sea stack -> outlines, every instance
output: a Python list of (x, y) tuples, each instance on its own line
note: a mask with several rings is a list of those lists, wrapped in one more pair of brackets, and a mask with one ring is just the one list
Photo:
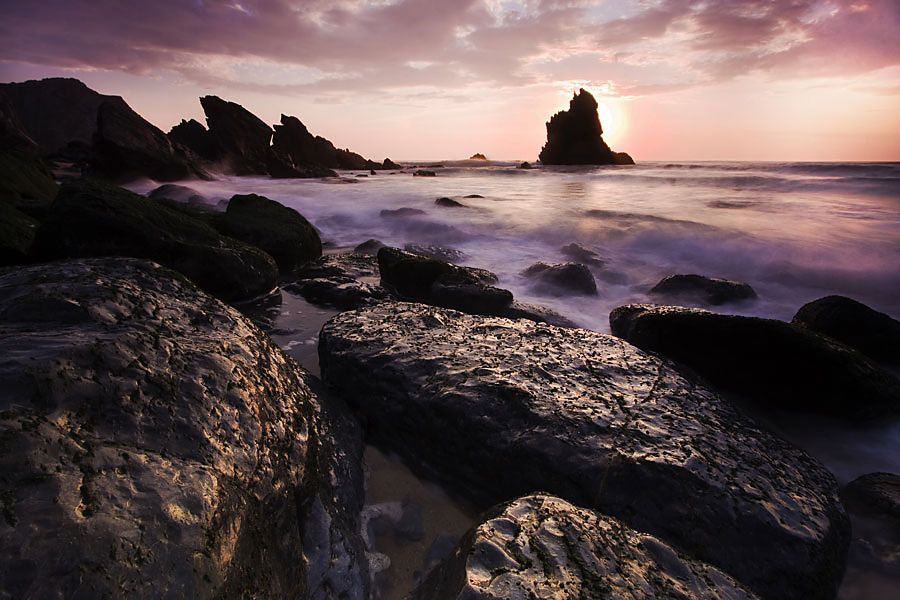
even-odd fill
[(570, 103), (569, 110), (556, 113), (546, 124), (547, 132), (547, 141), (540, 153), (539, 158), (544, 165), (598, 165), (607, 164), (630, 165), (635, 163), (626, 152), (613, 152), (602, 138), (602, 127), (598, 114), (598, 104), (592, 95), (581, 88), (573, 97)]

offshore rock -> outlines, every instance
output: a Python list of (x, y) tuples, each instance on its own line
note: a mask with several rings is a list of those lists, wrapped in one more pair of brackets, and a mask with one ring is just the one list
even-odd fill
[(412, 597), (419, 600), (537, 598), (559, 597), (574, 598), (664, 598), (688, 600), (751, 599), (757, 597), (720, 570), (687, 557), (653, 536), (635, 531), (614, 518), (577, 507), (559, 498), (540, 494), (517, 499), (497, 509), (468, 533), (453, 554), (433, 571)]
[(32, 252), (34, 258), (41, 261), (106, 256), (127, 256), (153, 260), (182, 273), (203, 289), (226, 301), (246, 300), (268, 292), (277, 285), (278, 269), (272, 258), (261, 250), (234, 239), (222, 235), (206, 223), (160, 202), (139, 196), (126, 190), (96, 181), (85, 180), (65, 184), (51, 207), (46, 219), (37, 231)]
[(679, 298), (711, 305), (717, 305), (748, 300), (757, 298), (756, 292), (749, 284), (718, 278), (714, 278), (693, 274), (676, 274), (664, 278), (649, 291), (651, 295)]
[(783, 409), (800, 409), (858, 419), (868, 419), (900, 411), (900, 380), (856, 351), (805, 329), (785, 322), (761, 318), (718, 314), (696, 309), (635, 304), (616, 308), (610, 313), (610, 323), (613, 334), (644, 350), (660, 354), (688, 366), (714, 384), (760, 403)]
[(282, 273), (289, 273), (301, 265), (317, 258), (322, 255), (322, 246), (318, 231), (297, 211), (265, 197), (254, 194), (234, 195), (229, 202), (225, 214), (218, 222), (218, 228), (221, 233), (262, 249), (273, 258)]
[(900, 364), (900, 322), (857, 301), (846, 297), (833, 295), (816, 300), (801, 307), (794, 317), (792, 323), (827, 336), (861, 352), (874, 360), (888, 364)]
[(613, 152), (602, 138), (602, 127), (598, 114), (598, 104), (592, 95), (582, 88), (572, 97), (569, 110), (556, 113), (546, 124), (547, 132), (547, 142), (540, 153), (539, 159), (543, 165), (589, 165), (612, 164), (635, 164), (628, 154)]
[(539, 261), (528, 268), (521, 274), (532, 281), (539, 292), (554, 295), (562, 295), (571, 294), (596, 296), (597, 292), (596, 282), (591, 272), (584, 264), (576, 263), (548, 264)]
[(215, 148), (214, 160), (222, 162), (224, 168), (235, 175), (259, 175), (268, 174), (269, 146), (273, 131), (266, 123), (237, 103), (226, 101), (216, 96), (211, 95), (199, 98), (206, 116), (209, 135)]
[(306, 374), (242, 315), (200, 291), (175, 273), (145, 261), (116, 258), (63, 262), (8, 271), (0, 276), (0, 586), (10, 597), (366, 597), (368, 572), (358, 530), (362, 495), (352, 440), (354, 424), (318, 401), (305, 382)]
[(485, 506), (540, 490), (607, 514), (722, 569), (764, 597), (833, 597), (843, 570), (849, 532), (833, 476), (810, 456), (760, 428), (718, 395), (680, 375), (673, 365), (608, 335), (517, 320), (473, 316), (416, 304), (384, 303), (368, 309), (338, 314), (323, 327), (318, 344), (324, 381), (366, 416), (373, 439), (435, 476), (451, 480), (459, 492), (471, 494)]
[(274, 152), (288, 163), (299, 169), (312, 166), (324, 167), (329, 169), (370, 170), (397, 168), (388, 158), (384, 163), (376, 163), (346, 149), (337, 149), (332, 142), (320, 136), (313, 136), (298, 118), (281, 114), (280, 124), (275, 124), (272, 146)]

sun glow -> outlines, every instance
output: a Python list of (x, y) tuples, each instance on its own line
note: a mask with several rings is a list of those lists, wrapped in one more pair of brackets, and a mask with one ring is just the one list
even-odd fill
[(624, 107), (620, 103), (604, 102), (599, 102), (598, 110), (599, 116), (603, 130), (603, 135), (606, 142), (611, 145), (621, 141), (623, 139), (627, 123)]

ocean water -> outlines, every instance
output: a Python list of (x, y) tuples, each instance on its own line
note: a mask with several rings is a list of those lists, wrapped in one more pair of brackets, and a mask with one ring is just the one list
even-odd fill
[[(195, 182), (190, 185), (216, 202), (237, 193), (259, 193), (300, 211), (320, 230), (324, 241), (335, 247), (351, 247), (371, 237), (397, 247), (408, 243), (447, 246), (465, 253), (463, 263), (492, 270), (517, 299), (548, 305), (584, 327), (608, 332), (608, 312), (621, 303), (650, 301), (646, 292), (663, 277), (674, 273), (694, 273), (748, 282), (759, 292), (760, 300), (719, 309), (734, 313), (789, 319), (803, 303), (834, 292), (850, 296), (884, 312), (900, 318), (900, 163), (865, 164), (704, 162), (700, 163), (644, 163), (629, 167), (591, 167), (516, 169), (514, 163), (444, 162), (436, 177), (414, 177), (409, 171), (358, 178), (344, 171), (342, 180), (280, 180), (224, 177), (212, 182)], [(593, 269), (599, 292), (598, 297), (544, 296), (520, 273), (534, 262), (566, 262), (559, 248), (573, 242), (595, 251), (606, 264)], [(403, 207), (421, 209), (425, 214), (404, 218), (384, 218), (379, 212)], [(433, 204), (438, 197), (449, 197), (466, 204), (468, 208), (446, 208)], [(138, 182), (131, 187), (143, 193), (153, 188), (154, 182)], [(485, 198), (464, 198), (475, 193)]]

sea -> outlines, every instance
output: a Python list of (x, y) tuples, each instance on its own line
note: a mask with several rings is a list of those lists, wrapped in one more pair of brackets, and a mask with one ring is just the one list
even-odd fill
[[(487, 269), (499, 276), (498, 285), (513, 292), (517, 300), (549, 307), (583, 327), (609, 333), (608, 312), (621, 304), (659, 301), (647, 293), (661, 278), (674, 274), (698, 274), (750, 283), (759, 296), (755, 301), (712, 307), (714, 311), (789, 320), (804, 303), (832, 294), (846, 295), (900, 320), (900, 163), (670, 162), (642, 162), (634, 166), (517, 168), (518, 161), (408, 161), (403, 164), (433, 171), (434, 177), (414, 176), (415, 167), (394, 172), (342, 171), (337, 179), (307, 180), (220, 176), (215, 180), (188, 183), (218, 207), (237, 193), (258, 193), (299, 211), (318, 228), (328, 253), (348, 250), (370, 238), (398, 248), (410, 244), (453, 249), (459, 263)], [(381, 578), (381, 598), (402, 597), (422, 571), (422, 566), (406, 564), (420, 559), (442, 538), (458, 536), (476, 518), (469, 506), (405, 471), (398, 458), (369, 447), (370, 494), (383, 494), (369, 504), (389, 512), (414, 495), (425, 508), (425, 541), (412, 546), (387, 537), (379, 543), (393, 576)], [(768, 413), (757, 418), (823, 462), (842, 484), (873, 470), (900, 473), (900, 421), (883, 422), (861, 428), (814, 416)], [(522, 272), (535, 262), (558, 263), (570, 260), (561, 249), (573, 242), (597, 254), (598, 264), (590, 266), (598, 287), (598, 296), (558, 295), (535, 286)], [(272, 337), (315, 373), (315, 333), (332, 313), (287, 295), (276, 310), (280, 326)], [(873, 570), (864, 559), (853, 559), (861, 550), (851, 548), (851, 560), (839, 597), (849, 599), (900, 595), (900, 578)], [(159, 184), (138, 180), (128, 187), (145, 194)], [(421, 211), (402, 218), (381, 213), (407, 207)], [(434, 202), (443, 197), (462, 203), (463, 207), (442, 207)]]

